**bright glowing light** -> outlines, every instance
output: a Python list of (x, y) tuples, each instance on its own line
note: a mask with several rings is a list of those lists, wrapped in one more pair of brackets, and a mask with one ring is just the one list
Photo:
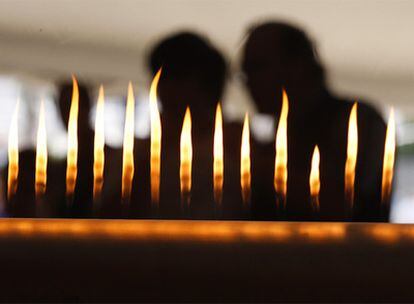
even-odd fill
[(191, 130), (192, 126), (190, 109), (187, 107), (185, 114), (181, 135), (180, 144), (180, 181), (182, 202), (188, 206), (190, 203), (191, 190), (192, 182), (192, 159), (193, 155), (192, 140)]
[(43, 196), (46, 190), (47, 180), (47, 160), (48, 156), (47, 149), (47, 141), (46, 132), (44, 103), (42, 99), (40, 106), (38, 127), (37, 134), (36, 160), (35, 181), (35, 192), (37, 197)]
[(150, 108), (151, 130), (150, 162), (151, 193), (151, 201), (158, 209), (160, 190), (161, 161), (161, 149), (162, 129), (160, 115), (157, 102), (157, 89), (159, 81), (162, 71), (162, 69), (159, 69), (152, 82), (150, 90)]
[(244, 119), (243, 129), (242, 133), (241, 152), (241, 158), (240, 171), (242, 195), (243, 202), (246, 207), (250, 201), (251, 181), (251, 171), (250, 148), (250, 139), (249, 122), (249, 118), (248, 113), (246, 113)]
[(222, 112), (221, 107), (219, 102), (216, 111), (215, 123), (214, 138), (214, 147), (213, 151), (214, 151), (213, 169), (214, 199), (217, 205), (220, 206), (222, 201), (222, 197), (224, 177), (223, 143), (223, 129)]
[(349, 205), (350, 209), (352, 210), (354, 202), (354, 193), (355, 171), (357, 159), (358, 147), (358, 137), (357, 114), (357, 103), (355, 102), (352, 108), (349, 119), (348, 133), (347, 148), (347, 156), (345, 168), (345, 197), (346, 201)]
[(320, 208), (319, 203), (320, 181), (319, 165), (320, 163), (320, 155), (318, 146), (315, 146), (312, 158), (311, 164), (311, 168), (309, 181), (311, 198), (312, 207), (314, 211), (318, 211)]
[(7, 194), (9, 201), (17, 190), (18, 185), (19, 163), (18, 138), (18, 123), (19, 99), (16, 104), (14, 112), (12, 117), (9, 131), (8, 146), (8, 189)]
[(126, 109), (125, 124), (124, 134), (123, 153), (123, 161), (122, 184), (122, 197), (123, 201), (128, 201), (130, 198), (132, 188), (132, 184), (134, 173), (134, 158), (133, 154), (134, 144), (134, 114), (135, 102), (133, 90), (131, 81), (128, 86), (128, 92)]
[(71, 104), (68, 125), (68, 138), (67, 159), (66, 182), (66, 193), (68, 197), (72, 196), (74, 192), (76, 184), (77, 174), (78, 143), (78, 122), (79, 100), (79, 93), (78, 84), (76, 78), (72, 75), (73, 88)]
[(383, 162), (382, 187), (382, 202), (385, 204), (389, 202), (391, 197), (392, 185), (395, 156), (396, 139), (395, 141), (395, 126), (394, 111), (395, 110), (391, 109), (387, 127), (385, 143), (384, 157)]
[(276, 137), (276, 153), (275, 162), (274, 181), (274, 185), (277, 196), (277, 200), (278, 207), (286, 208), (287, 183), (288, 176), (287, 163), (288, 159), (287, 148), (287, 120), (288, 116), (289, 104), (288, 97), (285, 90), (283, 90), (282, 107), (277, 130)]
[(95, 125), (94, 151), (94, 164), (93, 171), (94, 169), (94, 174), (93, 195), (95, 201), (100, 197), (103, 185), (104, 179), (104, 165), (105, 161), (104, 148), (105, 144), (104, 125), (104, 89), (102, 84), (99, 89), (99, 93), (96, 110)]

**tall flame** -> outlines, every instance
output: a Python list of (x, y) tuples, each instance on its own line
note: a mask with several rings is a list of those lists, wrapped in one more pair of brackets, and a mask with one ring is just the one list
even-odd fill
[(125, 119), (124, 139), (123, 146), (123, 161), (122, 184), (122, 198), (124, 201), (128, 201), (130, 197), (132, 187), (132, 183), (134, 174), (134, 158), (133, 154), (134, 142), (134, 114), (135, 102), (133, 90), (131, 81), (129, 82)]
[(312, 207), (314, 211), (318, 211), (320, 208), (319, 202), (320, 182), (320, 174), (319, 170), (320, 158), (320, 154), (318, 146), (315, 146), (312, 158), (311, 164), (311, 168), (309, 181)]
[(35, 181), (35, 192), (37, 197), (43, 196), (46, 190), (47, 180), (47, 142), (45, 120), (44, 103), (42, 99), (40, 106), (38, 127), (37, 134), (36, 160)]
[(352, 210), (354, 202), (354, 193), (355, 171), (357, 159), (358, 147), (358, 137), (357, 114), (357, 102), (355, 102), (352, 108), (349, 119), (348, 133), (347, 146), (347, 156), (345, 168), (345, 197), (346, 201), (349, 205), (350, 209)]
[(102, 84), (99, 89), (99, 92), (96, 109), (95, 126), (94, 151), (94, 164), (93, 171), (94, 169), (94, 174), (93, 195), (95, 201), (100, 197), (103, 185), (104, 179), (104, 165), (105, 161), (104, 148), (105, 144), (104, 127), (104, 89)]
[(275, 162), (274, 181), (274, 185), (277, 197), (277, 203), (278, 207), (286, 208), (287, 182), (288, 177), (287, 164), (288, 159), (287, 150), (287, 120), (288, 116), (289, 104), (288, 97), (285, 90), (283, 88), (282, 107), (281, 112), (279, 120), (278, 127), (276, 135), (276, 147), (275, 145), (276, 153)]
[(394, 164), (395, 158), (395, 149), (396, 145), (395, 134), (395, 126), (394, 111), (395, 110), (391, 109), (387, 127), (385, 145), (383, 165), (382, 184), (382, 201), (385, 205), (385, 203), (389, 202), (391, 195), (393, 175)]
[(223, 174), (224, 169), (223, 150), (223, 127), (222, 112), (221, 108), (220, 103), (217, 104), (215, 122), (214, 138), (213, 157), (214, 155), (213, 166), (213, 177), (214, 199), (217, 205), (221, 205), (222, 200), (222, 196), (224, 177), (224, 172)]
[(249, 122), (249, 118), (248, 113), (246, 113), (244, 119), (242, 134), (241, 149), (241, 156), (240, 171), (242, 195), (243, 202), (245, 206), (249, 204), (250, 200), (251, 182), (251, 172), (250, 149), (250, 139)]
[(188, 206), (190, 202), (191, 189), (192, 181), (192, 158), (193, 154), (191, 132), (192, 125), (191, 118), (191, 112), (188, 106), (185, 113), (181, 135), (180, 142), (180, 181), (182, 202)]
[(68, 125), (68, 136), (67, 159), (66, 182), (66, 192), (67, 196), (72, 196), (76, 185), (77, 173), (78, 144), (78, 121), (79, 99), (79, 93), (78, 84), (76, 78), (72, 75), (73, 88), (71, 104)]
[(9, 201), (12, 196), (16, 193), (18, 185), (17, 181), (19, 172), (19, 162), (18, 139), (18, 123), (19, 99), (16, 104), (14, 112), (12, 117), (9, 131), (8, 146), (8, 189), (7, 194)]
[(161, 67), (153, 79), (150, 90), (150, 109), (151, 131), (150, 161), (151, 194), (151, 201), (157, 208), (159, 203), (160, 189), (161, 156), (161, 142), (162, 132), (161, 121), (157, 101), (157, 88), (162, 71)]

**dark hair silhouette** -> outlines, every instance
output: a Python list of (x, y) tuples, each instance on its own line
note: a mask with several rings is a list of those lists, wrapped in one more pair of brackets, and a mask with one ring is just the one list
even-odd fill
[[(319, 60), (316, 48), (314, 43), (303, 30), (290, 24), (279, 22), (266, 22), (251, 27), (248, 31), (248, 39), (246, 49), (247, 49), (251, 43), (256, 45), (258, 41), (266, 42), (271, 47), (277, 47), (278, 51), (278, 55), (283, 71), (287, 71), (293, 64), (300, 63), (302, 68), (307, 70), (308, 74), (312, 76), (313, 80), (323, 86), (325, 82), (325, 72)], [(249, 61), (244, 61), (242, 67), (243, 70), (247, 72), (252, 68), (249, 64)], [(285, 76), (289, 76), (288, 72)]]
[(296, 106), (302, 111), (309, 107), (317, 100), (312, 96), (317, 96), (326, 91), (325, 72), (323, 67), (319, 60), (314, 44), (304, 31), (292, 25), (280, 22), (265, 22), (250, 28), (246, 42), (243, 50), (242, 69), (246, 77), (247, 87), (260, 112), (275, 113), (275, 102), (278, 94), (281, 99), (280, 93), (284, 87)]
[(223, 57), (205, 38), (193, 33), (187, 32), (182, 32), (169, 37), (158, 44), (150, 51), (148, 65), (154, 75), (161, 66), (163, 69), (163, 79), (191, 79), (196, 82), (203, 88), (206, 93), (210, 94), (212, 98), (216, 100), (220, 98), (224, 87), (226, 72), (226, 64)]

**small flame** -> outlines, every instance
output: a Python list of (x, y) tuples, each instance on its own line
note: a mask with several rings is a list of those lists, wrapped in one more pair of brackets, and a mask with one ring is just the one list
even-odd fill
[(77, 174), (78, 142), (78, 121), (79, 99), (79, 95), (78, 84), (76, 78), (72, 75), (73, 88), (71, 104), (68, 125), (68, 137), (67, 160), (66, 183), (66, 192), (67, 196), (72, 196), (76, 185)]
[(312, 208), (316, 211), (318, 211), (320, 207), (319, 204), (320, 179), (319, 167), (320, 161), (320, 154), (318, 146), (315, 146), (312, 158), (311, 165), (311, 169), (309, 181), (311, 198)]
[(241, 157), (240, 172), (241, 182), (242, 196), (243, 202), (245, 206), (249, 203), (250, 199), (251, 179), (251, 172), (250, 149), (250, 140), (249, 121), (249, 117), (247, 112), (245, 115), (242, 133), (241, 152)]
[(44, 103), (42, 99), (40, 106), (38, 127), (37, 134), (36, 160), (35, 181), (35, 192), (37, 197), (43, 196), (46, 190), (47, 180), (47, 142), (45, 120)]
[(102, 84), (99, 89), (99, 94), (96, 108), (95, 127), (94, 150), (94, 164), (93, 171), (94, 169), (94, 174), (93, 195), (95, 201), (100, 197), (103, 185), (104, 179), (103, 180), (105, 158), (104, 151), (105, 142), (104, 131), (104, 89)]
[(185, 113), (181, 135), (180, 142), (180, 182), (181, 190), (182, 202), (187, 204), (188, 207), (190, 201), (191, 188), (192, 180), (192, 158), (193, 154), (191, 132), (192, 123), (191, 120), (191, 112), (188, 106)]
[(133, 154), (134, 144), (134, 112), (135, 102), (132, 84), (133, 83), (129, 82), (128, 89), (127, 103), (126, 107), (125, 126), (124, 132), (123, 153), (123, 161), (122, 184), (122, 198), (124, 201), (128, 201), (130, 197), (132, 187), (132, 183), (134, 174), (134, 158)]
[(395, 158), (395, 148), (396, 144), (395, 135), (395, 126), (394, 111), (395, 110), (391, 109), (387, 127), (385, 145), (384, 158), (383, 163), (382, 186), (382, 202), (385, 203), (389, 202), (391, 195), (393, 175), (394, 164)]
[(275, 162), (274, 181), (274, 185), (277, 197), (277, 202), (278, 206), (283, 205), (280, 207), (286, 208), (287, 181), (288, 176), (287, 165), (288, 158), (287, 151), (287, 120), (288, 116), (289, 104), (288, 97), (285, 90), (283, 89), (282, 107), (277, 130), (276, 137), (276, 147), (275, 145), (276, 153)]
[(221, 107), (219, 102), (216, 109), (215, 125), (214, 138), (214, 151), (213, 171), (214, 193), (214, 199), (217, 204), (221, 205), (222, 200), (222, 196), (224, 177), (223, 170), (224, 172), (223, 148), (223, 127), (222, 112)]
[(160, 188), (161, 157), (161, 143), (162, 131), (160, 115), (158, 108), (157, 99), (157, 89), (160, 77), (161, 77), (162, 69), (161, 67), (153, 79), (150, 90), (150, 109), (151, 131), (150, 161), (150, 165), (151, 191), (151, 199), (152, 203), (158, 207), (159, 202)]
[(17, 181), (19, 172), (19, 162), (18, 139), (18, 121), (19, 103), (19, 99), (16, 104), (14, 112), (12, 117), (9, 131), (8, 146), (8, 190), (7, 194), (9, 201), (12, 196), (16, 193), (18, 185)]
[(352, 108), (349, 119), (347, 151), (347, 156), (345, 170), (345, 198), (351, 209), (352, 210), (354, 202), (354, 191), (355, 171), (357, 159), (358, 145), (358, 137), (357, 114), (357, 102), (355, 102)]

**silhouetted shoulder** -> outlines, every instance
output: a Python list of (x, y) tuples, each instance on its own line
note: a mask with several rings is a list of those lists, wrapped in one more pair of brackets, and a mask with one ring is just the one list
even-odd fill
[(373, 123), (380, 125), (378, 126), (382, 125), (385, 129), (385, 122), (382, 116), (378, 111), (376, 111), (378, 110), (369, 103), (363, 101), (358, 103), (358, 112), (360, 119), (366, 119)]
[(341, 99), (335, 98), (335, 104), (340, 111), (345, 111), (350, 113), (352, 107), (355, 101), (356, 100), (358, 104), (358, 123), (364, 125), (369, 125), (376, 126), (379, 128), (384, 128), (385, 130), (386, 124), (384, 119), (377, 109), (373, 106), (371, 102), (364, 100), (353, 99)]

